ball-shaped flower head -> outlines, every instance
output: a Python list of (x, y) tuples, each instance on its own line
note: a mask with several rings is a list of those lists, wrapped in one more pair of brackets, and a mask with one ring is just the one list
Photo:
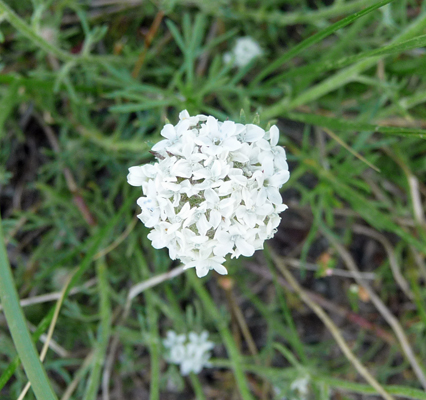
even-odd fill
[(236, 40), (231, 52), (228, 52), (223, 55), (223, 60), (225, 64), (231, 63), (235, 66), (241, 68), (245, 67), (248, 64), (254, 59), (261, 56), (264, 52), (256, 40), (249, 36), (244, 37), (240, 37)]
[(142, 187), (143, 196), (136, 201), (141, 208), (139, 219), (152, 231), (147, 235), (155, 249), (167, 247), (171, 258), (181, 260), (187, 268), (195, 267), (198, 278), (204, 276), (213, 269), (220, 274), (228, 274), (223, 264), (226, 257), (252, 256), (255, 251), (263, 248), (264, 241), (273, 237), (280, 222), (279, 214), (287, 208), (283, 203), (279, 190), (289, 178), (289, 173), (285, 150), (278, 145), (279, 131), (274, 124), (267, 133), (257, 125), (235, 123), (231, 121), (222, 122), (211, 116), (199, 115), (191, 117), (186, 110), (180, 112), (178, 125), (165, 124), (160, 134), (165, 138), (152, 147), (158, 162), (129, 168), (128, 184)]
[(166, 351), (166, 360), (170, 363), (180, 365), (181, 374), (185, 376), (192, 372), (198, 374), (204, 367), (212, 365), (209, 362), (211, 355), (210, 351), (214, 348), (214, 343), (208, 340), (209, 335), (207, 331), (204, 331), (200, 334), (193, 332), (186, 334), (177, 335), (174, 331), (167, 331), (167, 337), (163, 341), (163, 345)]

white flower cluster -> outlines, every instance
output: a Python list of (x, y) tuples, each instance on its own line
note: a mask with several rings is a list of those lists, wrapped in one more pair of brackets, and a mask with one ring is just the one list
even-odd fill
[(173, 331), (168, 331), (166, 339), (163, 340), (163, 344), (167, 351), (166, 360), (170, 363), (180, 365), (180, 370), (182, 375), (187, 375), (192, 372), (197, 374), (201, 371), (203, 367), (209, 365), (208, 361), (211, 355), (210, 352), (214, 347), (214, 343), (207, 340), (208, 338), (208, 332), (204, 331), (199, 335), (194, 332), (190, 332), (188, 335), (184, 334), (178, 335)]
[(143, 211), (138, 216), (148, 228), (153, 228), (148, 237), (156, 249), (168, 247), (171, 259), (181, 259), (186, 268), (196, 267), (197, 277), (204, 277), (212, 268), (220, 274), (228, 274), (223, 264), (228, 253), (233, 257), (252, 256), (255, 250), (262, 249), (264, 241), (273, 236), (280, 221), (279, 213), (288, 207), (283, 205), (279, 189), (290, 177), (284, 149), (278, 145), (279, 131), (274, 124), (267, 133), (254, 123), (245, 125), (229, 121), (221, 122), (211, 116), (198, 115), (191, 118), (186, 110), (180, 113), (180, 122), (175, 126), (166, 123), (160, 134), (167, 139), (158, 142), (152, 149), (159, 162), (129, 168), (128, 183), (134, 186), (142, 186), (143, 195), (136, 201)]
[(231, 52), (226, 52), (223, 56), (223, 60), (225, 64), (231, 63), (235, 66), (240, 67), (240, 68), (245, 66), (251, 61), (255, 58), (263, 54), (263, 51), (259, 44), (252, 38), (249, 36), (241, 37), (237, 39), (233, 48)]
[(307, 400), (309, 397), (309, 389), (310, 377), (308, 374), (304, 374), (298, 377), (293, 381), (289, 385), (289, 382), (284, 380), (280, 380), (275, 387), (273, 385), (273, 392), (274, 390), (276, 400)]
[(308, 396), (309, 392), (309, 385), (310, 379), (309, 375), (305, 375), (296, 379), (296, 380), (291, 383), (290, 388), (296, 394), (298, 399), (302, 400), (306, 400)]

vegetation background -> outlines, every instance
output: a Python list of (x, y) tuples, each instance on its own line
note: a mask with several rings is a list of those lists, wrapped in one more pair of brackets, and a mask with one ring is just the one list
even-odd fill
[[(261, 0), (163, 0), (0, 0), (1, 39), (0, 50), (0, 199), (4, 248), (0, 248), (0, 294), (4, 311), (0, 313), (0, 399), (17, 399), (30, 377), (33, 385), (24, 399), (272, 399), (357, 399), (374, 397), (426, 399), (425, 206), (426, 190), (426, 4), (420, 0)], [(280, 144), (286, 147), (292, 176), (281, 192), (288, 206), (274, 240), (251, 258), (228, 261), (229, 277), (220, 278), (214, 273), (198, 281), (193, 270), (182, 273), (164, 250), (154, 251), (146, 237), (148, 230), (136, 220), (138, 190), (126, 183), (127, 167), (153, 161), (149, 148), (157, 141), (166, 117), (174, 124), (181, 109), (237, 121), (276, 122), (281, 130)], [(185, 378), (164, 361), (161, 339), (169, 329), (181, 332), (208, 330), (216, 344), (211, 367)], [(265, 53), (240, 70), (223, 63), (223, 55), (240, 36), (250, 36), (260, 43)], [(37, 350), (47, 352), (42, 367), (25, 326), (29, 327)], [(24, 314), (19, 310), (14, 284), (22, 301)]]

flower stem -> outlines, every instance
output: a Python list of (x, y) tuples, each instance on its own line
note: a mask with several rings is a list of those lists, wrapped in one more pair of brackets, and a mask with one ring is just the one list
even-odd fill
[(226, 322), (221, 315), (208, 292), (197, 277), (192, 273), (188, 273), (187, 276), (197, 294), (200, 298), (204, 306), (205, 310), (209, 312), (211, 317), (215, 322), (218, 330), (221, 336), (230, 358), (232, 368), (233, 368), (237, 385), (239, 389), (241, 396), (244, 400), (252, 400), (253, 398), (250, 391), (246, 377), (242, 368), (242, 363), (241, 356), (231, 334), (228, 329)]

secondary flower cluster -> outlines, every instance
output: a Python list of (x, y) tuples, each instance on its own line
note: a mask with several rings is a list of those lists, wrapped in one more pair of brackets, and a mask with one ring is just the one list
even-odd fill
[(184, 334), (178, 335), (173, 331), (168, 331), (166, 339), (163, 340), (163, 344), (167, 351), (166, 360), (170, 363), (180, 365), (180, 370), (182, 375), (188, 375), (190, 372), (199, 373), (204, 366), (209, 366), (208, 361), (211, 355), (210, 352), (214, 347), (214, 343), (207, 340), (208, 338), (208, 332), (204, 331), (199, 335), (194, 332), (190, 332), (188, 335)]
[(255, 40), (249, 36), (241, 37), (237, 39), (233, 48), (231, 52), (226, 52), (223, 56), (223, 60), (225, 64), (232, 63), (234, 66), (242, 68), (251, 62), (255, 58), (259, 57), (263, 54), (263, 50)]
[(138, 216), (148, 228), (153, 228), (148, 237), (152, 242), (153, 247), (158, 249), (168, 247), (171, 259), (180, 259), (187, 268), (196, 267), (197, 277), (204, 277), (212, 268), (220, 274), (228, 274), (223, 264), (227, 255), (232, 257), (251, 256), (258, 249), (262, 249), (264, 241), (273, 236), (280, 221), (279, 213), (288, 207), (283, 205), (279, 189), (290, 177), (284, 149), (278, 145), (279, 131), (275, 125), (267, 132), (255, 124), (244, 125), (230, 121), (221, 122), (211, 116), (198, 115), (190, 117), (186, 110), (180, 113), (180, 122), (175, 126), (166, 123), (160, 134), (166, 138), (153, 146), (152, 150), (159, 162), (129, 168), (128, 183), (134, 186), (142, 186), (143, 195), (136, 201), (143, 211)]

